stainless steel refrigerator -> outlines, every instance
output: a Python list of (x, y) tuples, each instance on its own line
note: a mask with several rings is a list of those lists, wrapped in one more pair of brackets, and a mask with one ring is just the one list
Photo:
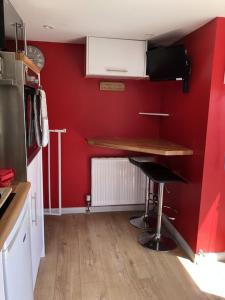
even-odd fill
[(27, 179), (27, 165), (32, 157), (38, 152), (39, 148), (37, 145), (35, 137), (33, 121), (33, 97), (35, 94), (39, 84), (39, 77), (35, 74), (24, 64), (23, 60), (18, 59), (16, 53), (12, 52), (6, 52), (0, 51), (0, 168), (14, 168), (16, 172), (16, 179), (22, 181)]

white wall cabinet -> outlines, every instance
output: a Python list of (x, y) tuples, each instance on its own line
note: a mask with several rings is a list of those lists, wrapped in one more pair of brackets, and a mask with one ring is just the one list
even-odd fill
[(0, 252), (0, 298), (1, 300), (5, 300), (4, 284), (3, 275), (3, 267), (2, 256), (2, 252)]
[(87, 37), (86, 50), (86, 76), (93, 77), (107, 77), (130, 78), (142, 78), (146, 77), (146, 61), (147, 41), (130, 40), (116, 39), (109, 38)]
[(28, 175), (27, 173), (28, 180), (31, 184), (31, 188), (29, 192), (30, 219), (31, 235), (31, 247), (32, 267), (33, 287), (34, 289), (41, 257), (44, 256), (44, 221), (43, 198), (43, 191), (42, 168), (42, 150), (40, 150), (38, 154), (32, 161), (28, 167)]

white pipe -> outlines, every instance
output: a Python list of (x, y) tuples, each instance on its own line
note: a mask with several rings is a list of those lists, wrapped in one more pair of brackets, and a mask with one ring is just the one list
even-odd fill
[(59, 199), (58, 203), (59, 203), (58, 213), (52, 213), (51, 202), (51, 176), (50, 172), (51, 170), (50, 153), (50, 134), (49, 135), (48, 154), (48, 178), (49, 196), (49, 214), (52, 215), (61, 215), (62, 213), (62, 180), (61, 175), (62, 177), (61, 163), (62, 159), (61, 158), (61, 135), (62, 133), (66, 133), (66, 129), (56, 129), (54, 130), (49, 130), (50, 133), (56, 133), (58, 134), (58, 193)]
[(48, 130), (51, 132), (55, 132), (56, 133), (61, 132), (62, 133), (66, 133), (66, 129), (56, 129), (54, 130)]
[(61, 183), (62, 185), (61, 178), (61, 133), (62, 132), (58, 131), (58, 187), (59, 203), (59, 215), (61, 215), (62, 207), (62, 198)]
[(49, 200), (48, 198), (49, 202), (48, 200), (49, 204), (49, 213), (51, 216), (51, 170), (50, 155), (50, 133), (49, 136), (48, 151), (48, 196)]

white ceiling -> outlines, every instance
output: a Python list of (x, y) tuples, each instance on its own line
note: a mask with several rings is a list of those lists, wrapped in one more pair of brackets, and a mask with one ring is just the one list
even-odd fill
[[(35, 0), (10, 0), (19, 13), (27, 25), (28, 39), (42, 41), (69, 42), (82, 42), (83, 38), (88, 35), (94, 36), (139, 39), (152, 39), (158, 41), (174, 41), (199, 27), (217, 16), (225, 16), (225, 0)], [(43, 29), (45, 24), (54, 26), (55, 30)]]

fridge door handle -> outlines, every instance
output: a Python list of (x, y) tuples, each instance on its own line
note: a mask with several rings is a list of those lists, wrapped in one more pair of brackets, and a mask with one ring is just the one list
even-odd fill
[[(20, 225), (15, 234), (15, 235), (9, 245), (6, 250), (2, 250), (5, 251), (10, 252), (10, 250), (11, 250), (18, 235), (21, 227), (21, 225), (23, 222), (26, 216), (26, 213), (25, 213), (22, 220)], [(23, 242), (25, 242), (26, 238), (26, 233), (25, 236), (25, 241), (24, 239), (23, 237)]]
[(18, 52), (18, 25), (20, 24), (16, 23), (15, 24), (15, 42), (16, 52)]
[(26, 240), (26, 237), (27, 235), (26, 232), (23, 238), (23, 244)]
[(27, 24), (23, 23), (23, 27), (24, 41), (24, 50), (26, 56), (27, 54), (27, 36), (26, 25)]

